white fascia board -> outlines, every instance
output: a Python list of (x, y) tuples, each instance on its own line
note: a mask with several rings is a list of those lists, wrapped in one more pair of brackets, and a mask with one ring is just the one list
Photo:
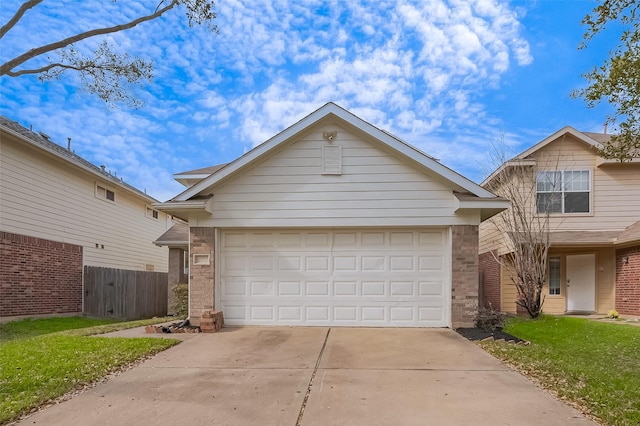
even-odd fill
[[(171, 212), (182, 212), (186, 213), (190, 212), (205, 211), (211, 214), (213, 212), (212, 205), (212, 196), (211, 198), (198, 200), (178, 201), (170, 201), (162, 203), (154, 203), (153, 207), (160, 211)], [(177, 216), (180, 217), (179, 213)]]
[(210, 174), (174, 174), (172, 178), (181, 184), (186, 187), (190, 187), (197, 182), (210, 176)]
[(377, 139), (431, 171), (437, 174), (457, 187), (456, 189), (467, 191), (477, 196), (485, 198), (495, 198), (495, 195), (466, 178), (438, 162), (416, 148), (392, 136), (333, 103), (328, 103), (322, 107), (245, 154), (216, 173), (203, 180), (173, 198), (177, 201), (185, 201), (230, 175), (253, 161), (277, 147), (284, 142), (328, 116), (333, 115)]

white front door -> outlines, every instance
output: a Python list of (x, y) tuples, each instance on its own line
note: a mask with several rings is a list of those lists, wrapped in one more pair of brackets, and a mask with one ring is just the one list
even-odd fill
[(583, 254), (579, 255), (567, 255), (566, 260), (567, 311), (595, 312), (595, 254)]
[(225, 323), (232, 325), (286, 325), (407, 327), (444, 327), (450, 325), (450, 295), (447, 229), (261, 230), (222, 230), (220, 243), (219, 290), (216, 306), (224, 311)]

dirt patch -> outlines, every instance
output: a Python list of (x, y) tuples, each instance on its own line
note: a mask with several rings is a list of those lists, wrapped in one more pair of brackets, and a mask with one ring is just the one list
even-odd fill
[(499, 329), (493, 330), (478, 328), (459, 328), (454, 330), (459, 334), (468, 339), (472, 341), (477, 341), (490, 339), (497, 340), (503, 340), (507, 342), (519, 343), (524, 344), (529, 344), (529, 342), (512, 335), (506, 333)]

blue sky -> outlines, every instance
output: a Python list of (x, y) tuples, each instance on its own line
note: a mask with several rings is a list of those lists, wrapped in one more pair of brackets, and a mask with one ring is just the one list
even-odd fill
[[(0, 114), (50, 136), (64, 147), (71, 136), (74, 151), (97, 165), (102, 164), (128, 182), (164, 202), (185, 189), (171, 178), (174, 173), (231, 161), (331, 100), (367, 121), (404, 139), (477, 183), (490, 171), (490, 157), (496, 145), (505, 145), (507, 153), (516, 154), (568, 124), (582, 131), (601, 132), (610, 107), (605, 105), (589, 110), (583, 101), (569, 98), (571, 90), (585, 86), (581, 74), (600, 64), (616, 45), (619, 35), (614, 28), (596, 38), (587, 49), (577, 50), (585, 29), (579, 21), (598, 4), (593, 1), (567, 1), (429, 0), (422, 1), (218, 0), (216, 7), (219, 35), (202, 28), (188, 28), (181, 10), (106, 38), (125, 52), (154, 60), (155, 70), (154, 82), (134, 91), (146, 103), (142, 109), (110, 108), (95, 97), (78, 91), (73, 73), (43, 85), (36, 77), (0, 78)], [(29, 49), (100, 25), (112, 25), (133, 17), (156, 3), (94, 0), (47, 1), (30, 11), (0, 43), (1, 62)], [(22, 1), (1, 0), (0, 23), (5, 23)], [(103, 39), (92, 39), (77, 45), (81, 49), (95, 48)]]

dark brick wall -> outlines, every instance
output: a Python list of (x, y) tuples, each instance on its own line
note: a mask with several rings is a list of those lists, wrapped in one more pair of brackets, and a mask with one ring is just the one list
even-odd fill
[(82, 312), (82, 269), (83, 257), (82, 246), (52, 241), (4, 232), (0, 232), (0, 317), (14, 316), (77, 313)]
[(616, 251), (616, 274), (615, 305), (616, 309), (620, 314), (635, 315), (640, 315), (640, 246), (630, 247), (631, 248), (620, 249)]
[(491, 252), (487, 252), (479, 255), (479, 269), (480, 277), (481, 301), (483, 306), (488, 308), (491, 307), (496, 310), (501, 310), (500, 272), (500, 264)]
[(478, 250), (479, 238), (477, 225), (457, 225), (452, 227), (452, 300), (451, 313), (453, 326), (472, 326), (477, 313), (478, 301)]

